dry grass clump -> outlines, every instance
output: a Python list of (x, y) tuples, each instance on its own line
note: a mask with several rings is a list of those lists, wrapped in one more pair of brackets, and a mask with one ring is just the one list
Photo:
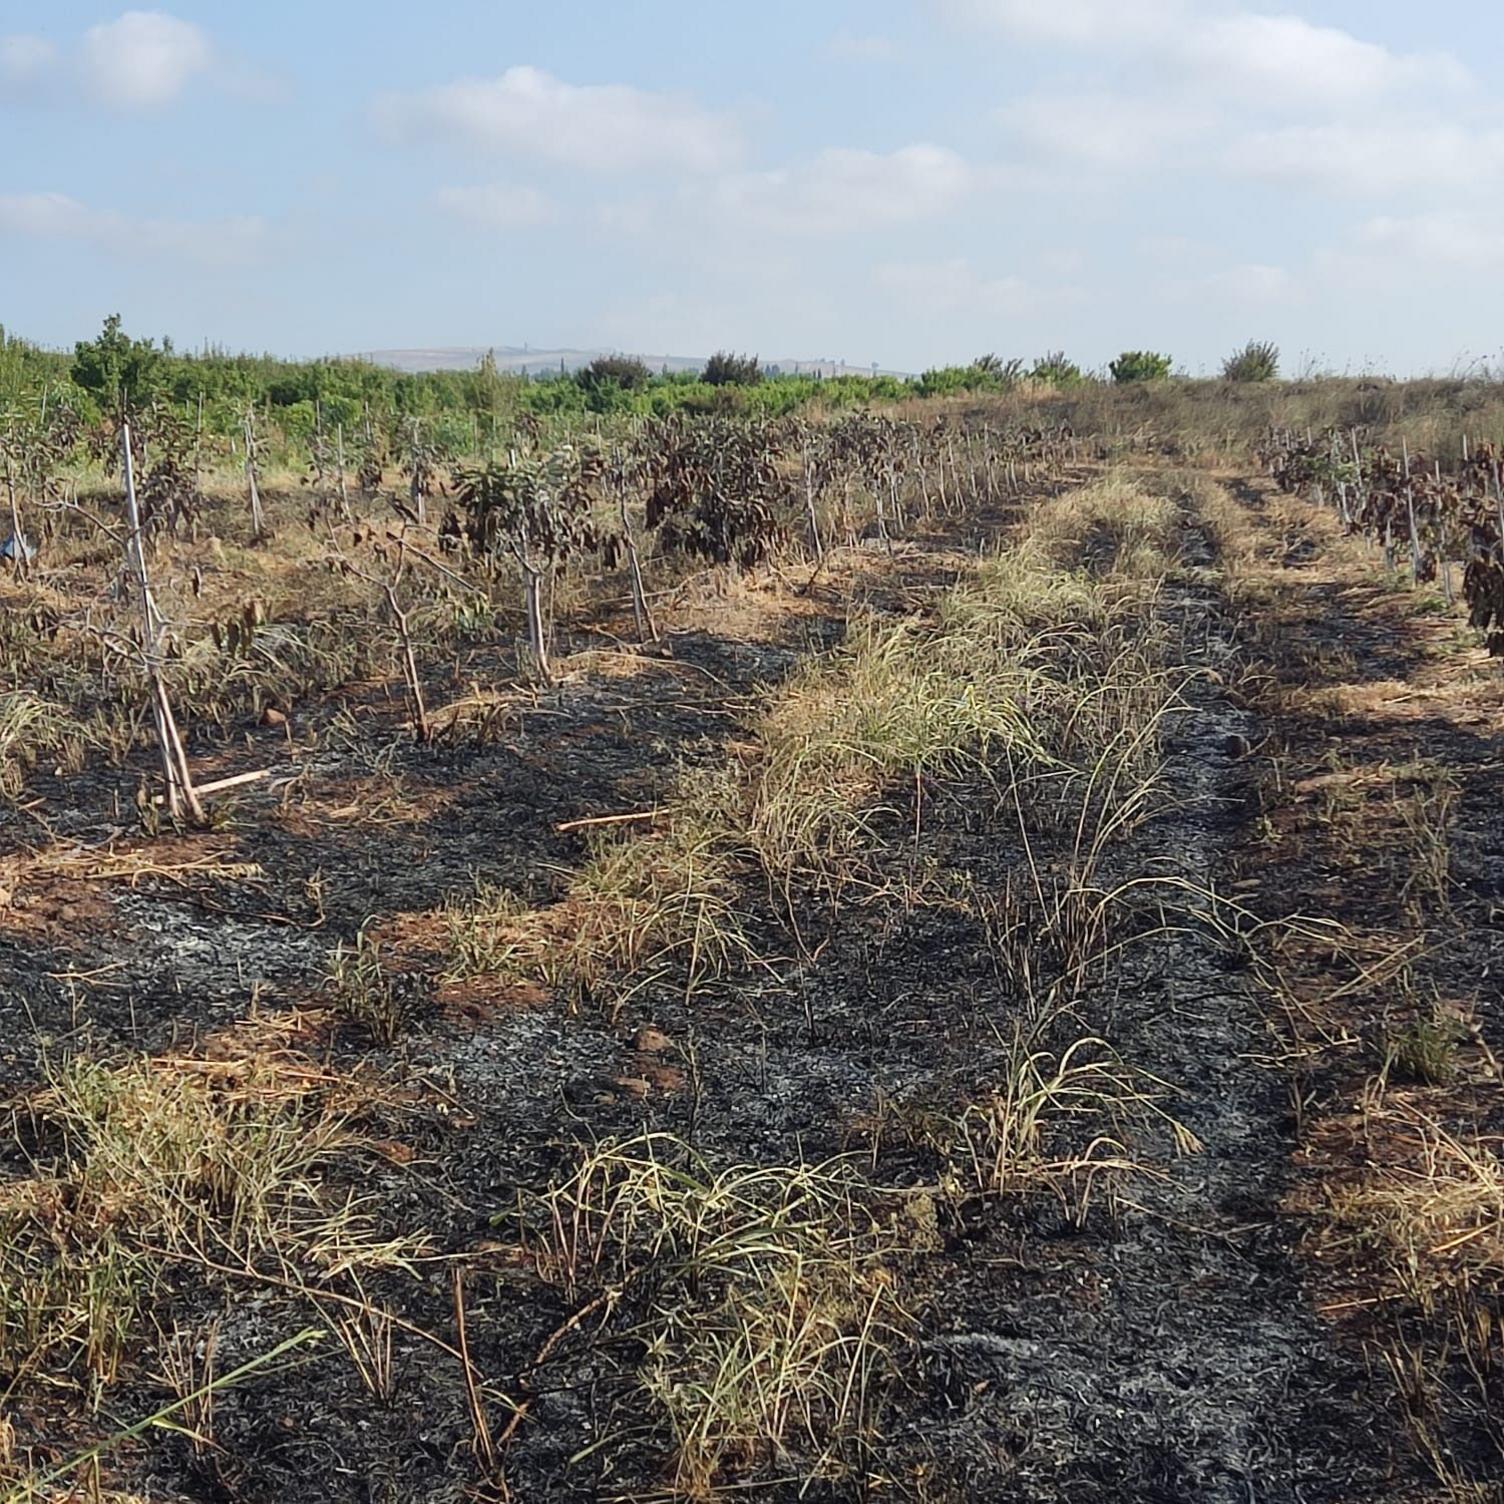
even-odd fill
[(88, 748), (98, 740), (97, 728), (86, 726), (65, 706), (45, 699), (30, 691), (19, 689), (0, 695), (0, 797), (11, 799), (19, 797), (29, 773), (44, 762), (59, 765), (67, 772), (76, 772), (82, 767)]
[(327, 1176), (350, 1137), (330, 1079), (322, 1070), (274, 1061), (138, 1060), (114, 1066), (76, 1059), (52, 1071), (46, 1088), (29, 1103), (38, 1131), (51, 1151), (28, 1178), (9, 1182), (0, 1198), (0, 1363), (18, 1384), (45, 1360), (52, 1372), (81, 1371), (103, 1385), (115, 1379), (150, 1300), (171, 1265), (199, 1263), (250, 1269), (262, 1261), (324, 1273), (401, 1260), (401, 1249), (377, 1241), (351, 1192), (331, 1190)]
[(1402, 763), (1355, 764), (1334, 753), (1323, 762), (1324, 771), (1309, 778), (1301, 788), (1316, 795), (1319, 820), (1336, 859), (1349, 870), (1367, 875), (1382, 871), (1411, 921), (1418, 925), (1446, 914), (1451, 905), (1453, 839), (1461, 792), (1452, 770), (1431, 758), (1415, 758)]
[(336, 1011), (363, 1029), (380, 1045), (393, 1045), (417, 1024), (429, 1007), (430, 1000), (425, 979), (416, 973), (390, 968), (380, 940), (370, 932), (369, 921), (349, 943), (341, 942), (329, 952), (326, 972), (328, 992)]
[(771, 1473), (834, 1481), (854, 1475), (877, 1436), (883, 1400), (897, 1376), (897, 1357), (911, 1327), (886, 1263), (892, 1237), (874, 1212), (871, 1193), (843, 1161), (820, 1167), (737, 1166), (718, 1171), (676, 1139), (652, 1135), (599, 1147), (546, 1198), (547, 1226), (538, 1255), (540, 1271), (575, 1297), (583, 1288), (612, 1288), (643, 1354), (635, 1377), (670, 1437), (674, 1494), (705, 1500)]
[(911, 622), (889, 624), (870, 620), (856, 623), (841, 649), (815, 660), (781, 690), (754, 724), (755, 750), (745, 769), (748, 805), (744, 838), (765, 870), (781, 882), (800, 872), (834, 874), (868, 835), (882, 790), (895, 784), (976, 774), (1004, 755), (1042, 766), (1050, 761), (1029, 720), (1039, 670), (1018, 658), (986, 654), (976, 638)]
[(610, 974), (654, 970), (671, 961), (686, 967), (689, 989), (752, 959), (754, 952), (737, 905), (736, 868), (728, 833), (736, 829), (735, 805), (737, 792), (728, 768), (683, 773), (673, 804), (648, 834), (633, 838), (602, 836), (591, 842), (591, 856), (571, 881), (565, 907), (570, 919), (569, 931), (553, 961), (559, 971), (589, 989)]
[(1408, 1104), (1396, 1107), (1383, 1126), (1394, 1140), (1382, 1166), (1374, 1169), (1361, 1185), (1333, 1196), (1334, 1235), (1340, 1243), (1379, 1254), (1397, 1286), (1430, 1310), (1447, 1290), (1472, 1288), (1479, 1280), (1504, 1281), (1504, 1139), (1479, 1135), (1467, 1137)]
[(535, 960), (526, 941), (525, 922), (531, 907), (513, 891), (497, 884), (477, 882), (472, 894), (450, 897), (443, 910), (449, 962), (438, 978), (443, 984), (482, 978), (507, 978), (527, 975), (529, 960)]
[(1188, 1153), (1200, 1148), (1194, 1137), (1163, 1110), (1164, 1084), (1129, 1066), (1100, 1038), (1081, 1038), (1059, 1053), (1031, 1046), (1021, 1033), (1015, 1034), (1001, 1080), (967, 1108), (954, 1125), (946, 1151), (954, 1186), (989, 1196), (1046, 1191), (1058, 1197), (1070, 1216), (1083, 1220), (1100, 1181), (1110, 1187), (1125, 1177), (1142, 1172), (1131, 1145), (1136, 1131), (1155, 1122), (1171, 1129), (1178, 1150)]
[(310, 621), (257, 621), (247, 613), (210, 624), (210, 635), (192, 640), (171, 667), (171, 686), (175, 696), (199, 718), (225, 725), (248, 712), (258, 714), (268, 705), (286, 706), (351, 681), (367, 677), (384, 661), (396, 662), (389, 630), (374, 612), (330, 609), (327, 615)]
[(752, 961), (755, 955), (738, 902), (738, 861), (728, 833), (737, 828), (734, 806), (739, 796), (729, 766), (681, 773), (676, 798), (640, 836), (601, 831), (589, 836), (587, 858), (568, 878), (563, 898), (548, 907), (532, 908), (510, 890), (482, 883), (470, 896), (449, 901), (443, 912), (449, 961), (440, 979), (448, 983), (486, 978), (537, 981), (575, 995), (594, 992), (611, 977), (629, 974), (658, 975), (671, 964), (684, 968), (689, 989)]
[(1021, 534), (1021, 543), (1039, 549), (1051, 565), (1058, 569), (1084, 568), (1096, 576), (1159, 582), (1174, 568), (1179, 546), (1180, 512), (1174, 500), (1147, 490), (1127, 473), (1113, 471), (1098, 481), (1047, 502), (1032, 516)]

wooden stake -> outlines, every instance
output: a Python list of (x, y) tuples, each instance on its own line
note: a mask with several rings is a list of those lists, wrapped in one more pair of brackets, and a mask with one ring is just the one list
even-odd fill
[(657, 809), (578, 819), (559, 823), (555, 827), (556, 833), (566, 833), (583, 829), (605, 827), (633, 823), (644, 823), (655, 819), (659, 813)]
[(253, 407), (248, 407), (243, 420), (245, 455), (244, 463), (251, 517), (253, 541), (258, 542), (265, 536), (266, 531), (264, 515), (262, 509), (255, 458), (256, 446), (253, 418)]
[(129, 421), (121, 422), (122, 465), (128, 527), (127, 559), (135, 579), (141, 602), (144, 660), (148, 677), (156, 733), (163, 766), (167, 808), (175, 818), (186, 808), (190, 820), (199, 826), (205, 823), (205, 813), (193, 786), (185, 752), (174, 717), (162, 673), (164, 623), (151, 592), (135, 485)]

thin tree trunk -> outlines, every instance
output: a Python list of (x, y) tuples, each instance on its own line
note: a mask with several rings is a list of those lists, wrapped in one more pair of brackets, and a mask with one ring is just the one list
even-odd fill
[(642, 576), (639, 556), (629, 514), (625, 489), (617, 491), (622, 528), (623, 546), (628, 562), (635, 621), (640, 642), (659, 642), (659, 633), (648, 606)]
[(893, 547), (888, 528), (882, 488), (880, 484), (874, 484), (872, 492), (876, 510), (876, 523), (879, 540), (885, 545), (891, 555)]
[(809, 445), (807, 439), (803, 447), (803, 476), (807, 522), (812, 550), (817, 561), (824, 560), (824, 548), (820, 534), (817, 518), (814, 479), (811, 466)]
[(926, 468), (917, 432), (913, 435), (912, 454), (920, 491), (923, 513), (926, 518), (932, 515), (932, 500)]
[(204, 400), (202, 392), (198, 394), (195, 433), (194, 460), (194, 481), (195, 507), (203, 492), (201, 455), (202, 451), (203, 421)]
[(1412, 557), (1412, 583), (1418, 586), (1420, 582), (1421, 553), (1411, 480), (1410, 461), (1407, 442), (1402, 441), (1404, 472), (1406, 484), (1406, 499), (1408, 523)]
[(349, 501), (346, 473), (343, 437), (343, 424), (338, 424), (336, 430), (336, 459), (337, 483), (342, 513), (346, 521), (350, 521), (352, 516)]
[(194, 789), (185, 753), (162, 676), (163, 622), (151, 592), (135, 486), (129, 423), (121, 423), (122, 466), (128, 525), (128, 561), (134, 575), (141, 602), (144, 659), (149, 681), (155, 727), (163, 766), (168, 813), (177, 818), (185, 807), (191, 822), (200, 825), (206, 822), (203, 807)]
[(426, 744), (431, 740), (431, 731), (406, 612), (401, 609), (393, 583), (387, 583), (382, 586), (402, 643), (404, 673), (414, 713), (414, 732), (416, 741)]
[(525, 603), (530, 645), (540, 678), (545, 682), (550, 682), (551, 676), (545, 634), (541, 596), (542, 573), (524, 560), (522, 564), (525, 590)]
[(244, 417), (245, 469), (252, 526), (252, 542), (260, 542), (266, 534), (265, 520), (262, 508), (255, 458), (256, 448), (252, 411), (248, 409)]

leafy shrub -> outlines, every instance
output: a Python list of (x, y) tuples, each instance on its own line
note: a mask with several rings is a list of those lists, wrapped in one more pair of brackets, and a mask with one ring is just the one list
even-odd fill
[(575, 379), (579, 386), (588, 392), (595, 392), (610, 386), (622, 391), (634, 391), (646, 387), (651, 379), (651, 373), (644, 362), (634, 357), (619, 355), (598, 356), (577, 373)]
[(968, 366), (954, 366), (927, 370), (919, 379), (916, 389), (920, 396), (940, 396), (981, 392), (999, 392), (1011, 389), (1023, 376), (1023, 363), (1015, 359), (1004, 362), (994, 355), (984, 355)]
[(972, 363), (971, 369), (983, 377), (995, 381), (1005, 388), (1014, 386), (1024, 376), (1024, 364), (1019, 358), (1011, 358), (1005, 361), (994, 353), (986, 353), (976, 358)]
[(1125, 384), (1166, 379), (1171, 374), (1172, 358), (1152, 351), (1124, 351), (1108, 368), (1114, 383)]
[(1078, 385), (1085, 379), (1081, 368), (1063, 353), (1058, 351), (1048, 353), (1037, 360), (1030, 374), (1034, 380), (1056, 387), (1066, 387)]
[(131, 405), (143, 404), (154, 394), (164, 353), (151, 340), (135, 340), (123, 332), (120, 314), (113, 314), (106, 319), (100, 336), (92, 342), (77, 342), (71, 372), (73, 383), (94, 396), (102, 408), (113, 410), (123, 401)]
[(1271, 342), (1250, 341), (1245, 347), (1228, 358), (1223, 365), (1224, 380), (1240, 383), (1252, 383), (1273, 380), (1278, 374), (1280, 353), (1278, 347)]
[(759, 357), (740, 355), (722, 351), (713, 354), (707, 362), (701, 377), (704, 383), (711, 386), (757, 386), (764, 379)]
[(928, 397), (970, 393), (990, 385), (973, 367), (950, 366), (926, 370), (919, 379), (916, 389), (919, 395)]

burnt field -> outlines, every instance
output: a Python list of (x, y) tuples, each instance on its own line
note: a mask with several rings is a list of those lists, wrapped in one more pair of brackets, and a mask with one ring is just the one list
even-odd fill
[[(554, 449), (521, 492), (514, 465), (393, 497), (267, 486), (256, 529), (239, 491), (214, 490), (142, 541), (164, 638), (137, 626), (119, 538), (92, 526), (112, 493), (74, 495), (30, 571), (0, 580), (9, 692), (0, 697), (0, 1075), (7, 1109), (0, 1205), (0, 1456), (8, 1500), (640, 1500), (1479, 1501), (1504, 1497), (1501, 1123), (1504, 683), (1446, 578), (1407, 580), (1325, 492), (1239, 464), (976, 414), (796, 433), (740, 459), (732, 520), (697, 509), (710, 459), (681, 437), (683, 487)], [(160, 692), (176, 714), (182, 787), (148, 709)], [(526, 511), (569, 498), (570, 536)]]

